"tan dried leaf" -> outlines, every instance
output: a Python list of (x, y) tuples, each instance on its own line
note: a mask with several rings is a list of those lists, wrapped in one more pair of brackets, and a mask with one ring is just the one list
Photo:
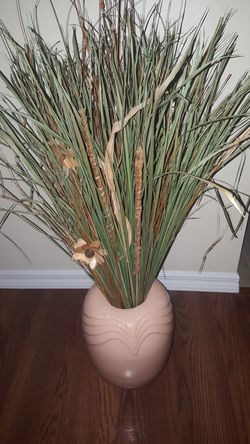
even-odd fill
[(74, 153), (72, 149), (70, 149), (69, 151), (68, 149), (66, 156), (63, 161), (63, 166), (67, 169), (74, 169), (79, 166), (77, 161), (75, 160)]

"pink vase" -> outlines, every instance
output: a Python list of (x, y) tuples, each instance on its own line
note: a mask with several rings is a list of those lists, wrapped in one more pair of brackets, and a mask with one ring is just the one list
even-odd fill
[(111, 306), (96, 285), (89, 290), (83, 303), (82, 320), (83, 331), (90, 355), (97, 370), (109, 382), (120, 387), (131, 388), (142, 386), (153, 380), (162, 369), (168, 357), (172, 342), (174, 319), (171, 301), (168, 293), (163, 285), (157, 279), (153, 284), (145, 301), (137, 307), (129, 309), (121, 309)]

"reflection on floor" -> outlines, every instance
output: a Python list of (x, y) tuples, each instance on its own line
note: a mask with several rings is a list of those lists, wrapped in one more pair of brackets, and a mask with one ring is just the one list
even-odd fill
[(240, 281), (240, 287), (250, 287), (250, 216), (249, 218), (245, 236), (239, 264), (238, 273), (239, 271)]

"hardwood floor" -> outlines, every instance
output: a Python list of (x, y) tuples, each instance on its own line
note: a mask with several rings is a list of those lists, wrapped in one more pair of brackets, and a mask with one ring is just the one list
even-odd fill
[(99, 377), (91, 365), (82, 336), (80, 322), (80, 310), (85, 292), (77, 290), (0, 290), (0, 444), (180, 444), (250, 444), (250, 289), (246, 289), (239, 294), (193, 293), (171, 292), (175, 313), (175, 335), (171, 354), (167, 365), (157, 379), (144, 388), (133, 390), (124, 390), (111, 386)]

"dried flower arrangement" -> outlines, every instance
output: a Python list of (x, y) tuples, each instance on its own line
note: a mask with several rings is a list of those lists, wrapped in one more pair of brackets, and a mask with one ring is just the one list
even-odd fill
[(137, 10), (132, 0), (100, 2), (99, 21), (94, 27), (88, 19), (84, 6), (77, 0), (70, 0), (78, 18), (78, 30), (72, 26), (72, 40), (68, 40), (68, 30), (63, 30), (53, 4), (50, 0), (61, 33), (64, 51), (46, 43), (40, 32), (37, 7), (31, 27), (25, 28), (19, 11), (25, 44), (16, 41), (4, 24), (0, 22), (0, 33), (5, 45), (11, 68), (11, 75), (0, 74), (14, 99), (3, 93), (0, 109), (0, 140), (4, 150), (14, 153), (12, 160), (3, 152), (0, 156), (2, 196), (12, 202), (0, 225), (13, 213), (45, 234), (89, 272), (112, 305), (124, 308), (134, 307), (144, 300), (166, 257), (178, 233), (196, 201), (209, 189), (213, 189), (222, 207), (231, 230), (236, 234), (222, 196), (226, 197), (244, 216), (248, 208), (238, 191), (224, 186), (214, 179), (217, 172), (250, 146), (250, 76), (244, 74), (231, 92), (220, 100), (220, 95), (226, 83), (222, 77), (231, 58), (235, 56), (236, 35), (225, 36), (225, 29), (231, 13), (220, 19), (214, 32), (208, 43), (202, 43), (200, 36), (206, 13), (202, 18), (198, 26), (187, 34), (183, 33), (184, 14), (173, 24), (161, 14), (161, 2), (154, 5), (147, 15)]

